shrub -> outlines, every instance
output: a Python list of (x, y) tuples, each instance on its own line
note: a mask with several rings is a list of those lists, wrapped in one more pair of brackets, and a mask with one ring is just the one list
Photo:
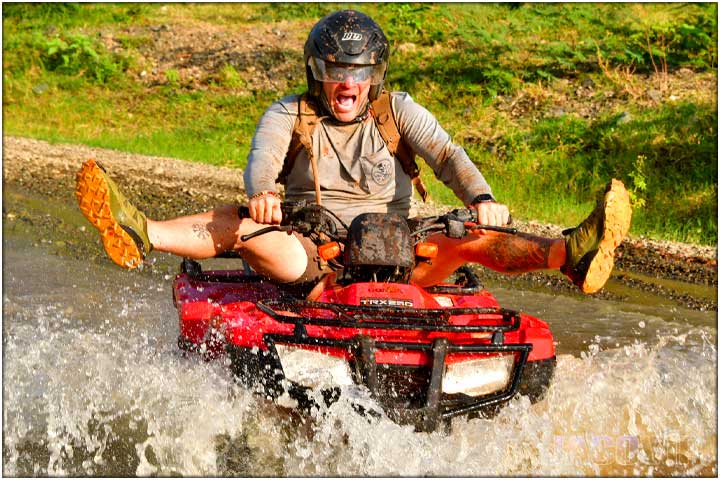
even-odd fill
[(102, 48), (86, 35), (74, 34), (64, 38), (57, 36), (49, 40), (43, 39), (38, 46), (41, 51), (40, 57), (44, 67), (48, 71), (54, 71), (67, 75), (78, 75), (86, 77), (99, 83), (104, 83), (126, 70), (129, 62), (128, 58), (102, 52)]

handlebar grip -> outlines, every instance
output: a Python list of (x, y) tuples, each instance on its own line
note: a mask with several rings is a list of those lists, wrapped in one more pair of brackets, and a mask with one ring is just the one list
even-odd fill
[[(477, 209), (473, 208), (468, 208), (470, 209), (466, 209), (471, 211), (471, 216), (474, 218), (470, 221), (474, 223), (478, 223), (478, 218)], [(513, 221), (512, 215), (508, 213), (508, 220), (506, 224), (504, 225), (508, 226), (512, 225)]]

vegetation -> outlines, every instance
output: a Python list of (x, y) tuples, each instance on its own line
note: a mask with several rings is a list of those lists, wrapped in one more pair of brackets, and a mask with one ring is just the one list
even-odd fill
[[(408, 91), (434, 114), (477, 163), (500, 199), (509, 205), (515, 216), (568, 225), (578, 222), (592, 207), (594, 196), (611, 177), (621, 178), (632, 192), (635, 209), (632, 234), (715, 245), (717, 241), (717, 4), (626, 4), (604, 3), (558, 4), (365, 4), (360, 6), (383, 26), (393, 47), (387, 83), (391, 89)], [(303, 91), (302, 41), (313, 22), (326, 13), (356, 4), (96, 4), (22, 3), (3, 5), (3, 108), (5, 133), (174, 157), (243, 168), (256, 121), (271, 102), (286, 94)], [(188, 31), (209, 31), (208, 26), (231, 33), (261, 32), (268, 40), (254, 43), (250, 51), (223, 62), (204, 61), (222, 46), (206, 44), (163, 49), (156, 43), (165, 33), (174, 39)], [(423, 169), (435, 200), (454, 202), (451, 193)], [(286, 43), (274, 42), (274, 27), (285, 32)], [(179, 60), (159, 64), (155, 58), (173, 54)], [(192, 76), (193, 65), (203, 72)]]

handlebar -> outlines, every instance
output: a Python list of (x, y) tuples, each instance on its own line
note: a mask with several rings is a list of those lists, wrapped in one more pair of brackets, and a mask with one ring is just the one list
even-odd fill
[(417, 220), (421, 227), (412, 232), (416, 235), (427, 235), (428, 233), (443, 232), (450, 238), (461, 238), (467, 234), (470, 230), (489, 230), (512, 234), (517, 234), (517, 229), (512, 227), (494, 226), (477, 224), (478, 218), (476, 208), (459, 208), (440, 216), (430, 217)]
[[(240, 237), (243, 242), (273, 231), (283, 231), (289, 234), (295, 231), (302, 234), (323, 234), (334, 240), (343, 240), (338, 236), (336, 220), (347, 230), (348, 228), (334, 213), (324, 207), (303, 201), (296, 202), (283, 202), (281, 206), (284, 221), (279, 225), (272, 225)], [(477, 224), (477, 210), (473, 208), (457, 208), (443, 215), (414, 219), (413, 224), (418, 226), (412, 233), (415, 237), (425, 236), (430, 233), (443, 232), (450, 238), (462, 238), (468, 231), (477, 230), (487, 230), (513, 234), (517, 234), (517, 229), (512, 227), (481, 225)]]
[(333, 240), (341, 240), (337, 232), (337, 226), (336, 221), (347, 230), (347, 226), (330, 210), (322, 206), (309, 203), (305, 201), (299, 201), (295, 202), (281, 202), (282, 220), (281, 225), (272, 225), (258, 230), (249, 234), (243, 235), (240, 238), (243, 242), (264, 234), (274, 231), (283, 231), (289, 234), (294, 231), (306, 235), (313, 234), (323, 235)]

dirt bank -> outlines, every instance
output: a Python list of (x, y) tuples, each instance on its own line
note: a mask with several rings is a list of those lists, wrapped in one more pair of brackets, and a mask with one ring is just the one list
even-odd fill
[[(4, 232), (20, 224), (33, 225), (69, 238), (55, 240), (63, 245), (68, 254), (84, 258), (98, 248), (86, 246), (93, 241), (93, 233), (84, 233), (86, 224), (74, 207), (74, 184), (76, 172), (84, 159), (94, 158), (103, 163), (127, 195), (152, 218), (161, 219), (208, 209), (223, 203), (241, 203), (246, 200), (241, 172), (237, 170), (192, 163), (170, 158), (152, 157), (77, 145), (55, 145), (31, 139), (5, 136), (3, 140), (3, 171), (4, 189), (3, 208)], [(715, 248), (671, 242), (661, 242), (638, 238), (628, 238), (619, 249), (614, 280), (634, 290), (646, 292), (690, 308), (701, 310), (717, 310), (717, 295), (696, 295), (665, 280), (710, 287), (717, 287), (717, 253)], [(485, 272), (486, 278), (495, 281), (558, 291), (574, 292), (574, 287), (558, 275), (542, 273), (525, 274), (514, 277)], [(563, 227), (532, 222), (516, 221), (516, 226), (523, 231), (549, 236), (559, 236)], [(30, 198), (45, 203), (34, 210), (19, 207)], [(53, 214), (61, 205), (74, 212), (70, 219)], [(418, 206), (421, 213), (444, 209), (441, 205)], [(623, 298), (606, 289), (597, 294), (602, 297)], [(84, 232), (77, 237), (77, 228)]]

